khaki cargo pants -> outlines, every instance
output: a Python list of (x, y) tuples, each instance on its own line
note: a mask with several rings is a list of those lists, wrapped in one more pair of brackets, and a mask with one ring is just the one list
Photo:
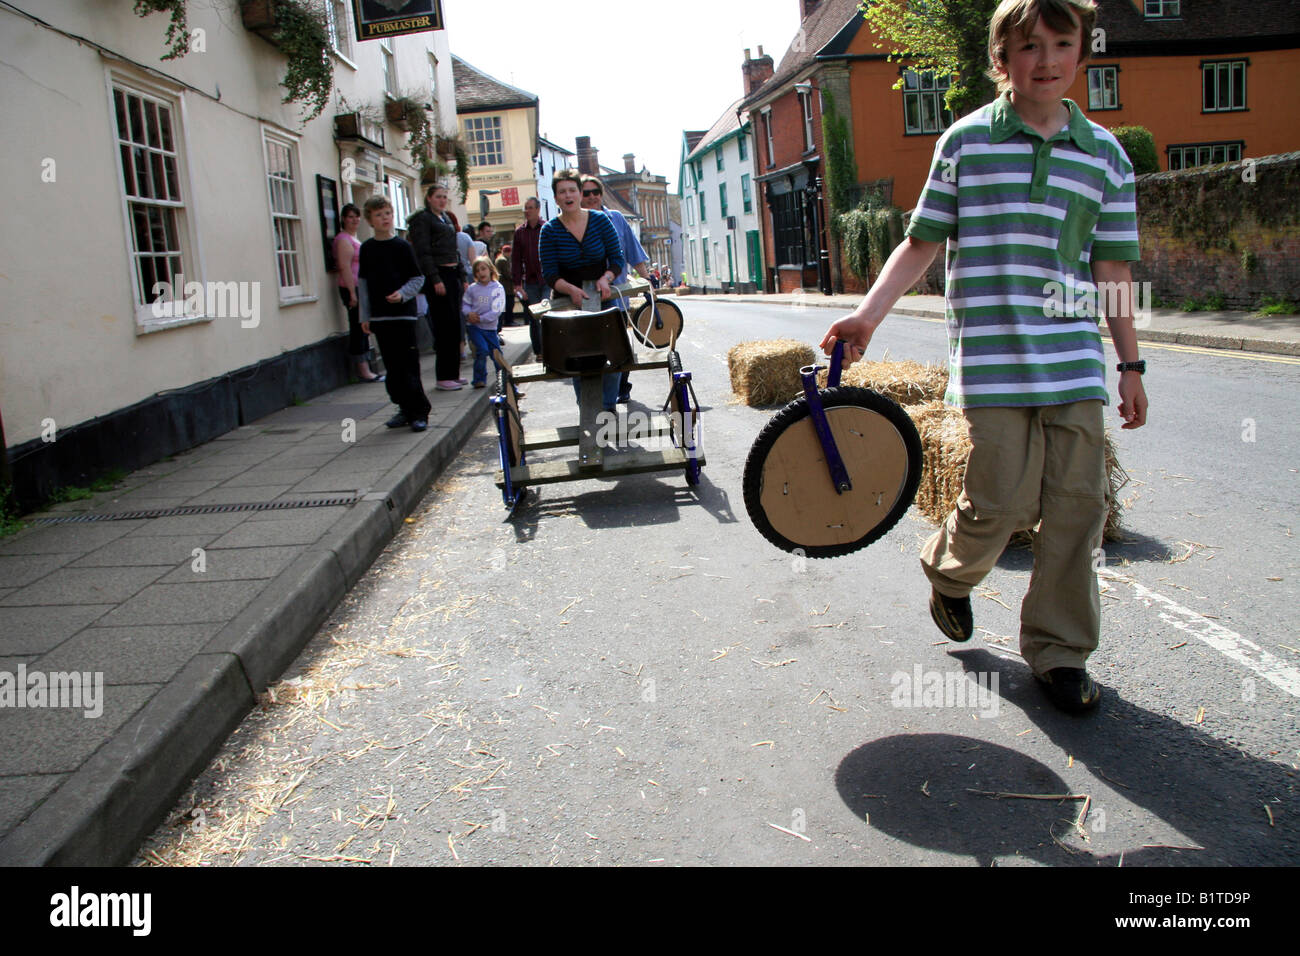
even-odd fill
[(968, 595), (993, 567), (1012, 533), (1042, 523), (1033, 543), (1034, 568), (1021, 610), (1020, 648), (1025, 661), (1038, 674), (1057, 667), (1081, 667), (1099, 642), (1100, 606), (1096, 577), (1102, 531), (1109, 504), (1104, 459), (1103, 403), (1097, 399), (1052, 406), (966, 409), (972, 447), (958, 506), (922, 550), (921, 563), (935, 590), (955, 599)]

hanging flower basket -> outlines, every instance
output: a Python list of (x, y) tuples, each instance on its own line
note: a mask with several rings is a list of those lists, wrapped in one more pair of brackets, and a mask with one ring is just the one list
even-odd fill
[(264, 31), (269, 32), (275, 25), (275, 14), (276, 0), (241, 0), (240, 9), (243, 24), (246, 29), (260, 34)]

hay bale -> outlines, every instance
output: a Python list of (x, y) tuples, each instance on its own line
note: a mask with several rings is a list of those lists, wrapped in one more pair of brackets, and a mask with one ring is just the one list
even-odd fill
[(916, 426), (921, 440), (923, 457), (922, 475), (914, 504), (925, 516), (937, 524), (943, 523), (954, 508), (962, 487), (971, 446), (966, 420), (960, 411), (946, 406), (939, 400), (909, 406), (906, 410)]
[[(901, 405), (907, 406), (942, 400), (948, 385), (948, 371), (946, 366), (923, 365), (913, 361), (859, 361), (844, 369), (840, 385), (866, 388), (884, 395)], [(825, 387), (828, 372), (819, 373), (819, 384)]]
[[(962, 488), (971, 446), (966, 419), (960, 411), (935, 401), (908, 406), (906, 410), (916, 426), (921, 439), (923, 454), (922, 476), (914, 503), (923, 514), (937, 525), (943, 523), (955, 507)], [(1111, 435), (1108, 430), (1105, 439), (1105, 462), (1110, 495), (1110, 505), (1103, 532), (1103, 541), (1110, 542), (1124, 540), (1121, 524), (1122, 507), (1118, 492), (1128, 482), (1129, 477), (1118, 461)], [(1027, 529), (1016, 532), (1009, 543), (1020, 546), (1031, 544), (1031, 539)]]
[(739, 399), (749, 406), (781, 404), (791, 400), (802, 388), (799, 372), (800, 368), (815, 363), (815, 353), (812, 347), (796, 340), (782, 339), (741, 343), (732, 347), (728, 354), (728, 363), (732, 388)]

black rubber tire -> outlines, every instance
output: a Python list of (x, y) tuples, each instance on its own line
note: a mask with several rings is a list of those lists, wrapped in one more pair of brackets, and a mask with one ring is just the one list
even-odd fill
[(880, 539), (892, 529), (909, 509), (914, 499), (922, 475), (922, 451), (920, 438), (914, 424), (901, 406), (879, 393), (857, 387), (840, 387), (819, 392), (823, 408), (829, 410), (842, 406), (858, 406), (882, 416), (901, 437), (906, 451), (907, 467), (899, 494), (884, 518), (855, 541), (833, 545), (805, 545), (790, 540), (773, 527), (762, 509), (763, 471), (768, 454), (785, 430), (809, 416), (807, 398), (800, 398), (788, 404), (773, 417), (757, 436), (745, 463), (743, 478), (743, 496), (746, 509), (755, 527), (770, 543), (787, 552), (801, 551), (808, 558), (832, 558), (852, 553)]

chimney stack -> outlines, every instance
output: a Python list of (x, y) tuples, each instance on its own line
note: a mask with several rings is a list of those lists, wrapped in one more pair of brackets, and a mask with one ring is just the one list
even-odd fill
[(576, 140), (577, 166), (580, 173), (595, 176), (599, 175), (598, 150), (591, 146), (591, 138), (587, 136), (578, 136)]
[(626, 174), (633, 174), (636, 172), (635, 161), (635, 154), (629, 153), (623, 156)]
[(758, 46), (759, 56), (753, 59), (749, 58), (749, 50), (745, 51), (747, 57), (742, 65), (742, 73), (745, 98), (749, 96), (774, 75), (774, 62), (772, 57), (764, 55), (762, 51), (762, 46)]

